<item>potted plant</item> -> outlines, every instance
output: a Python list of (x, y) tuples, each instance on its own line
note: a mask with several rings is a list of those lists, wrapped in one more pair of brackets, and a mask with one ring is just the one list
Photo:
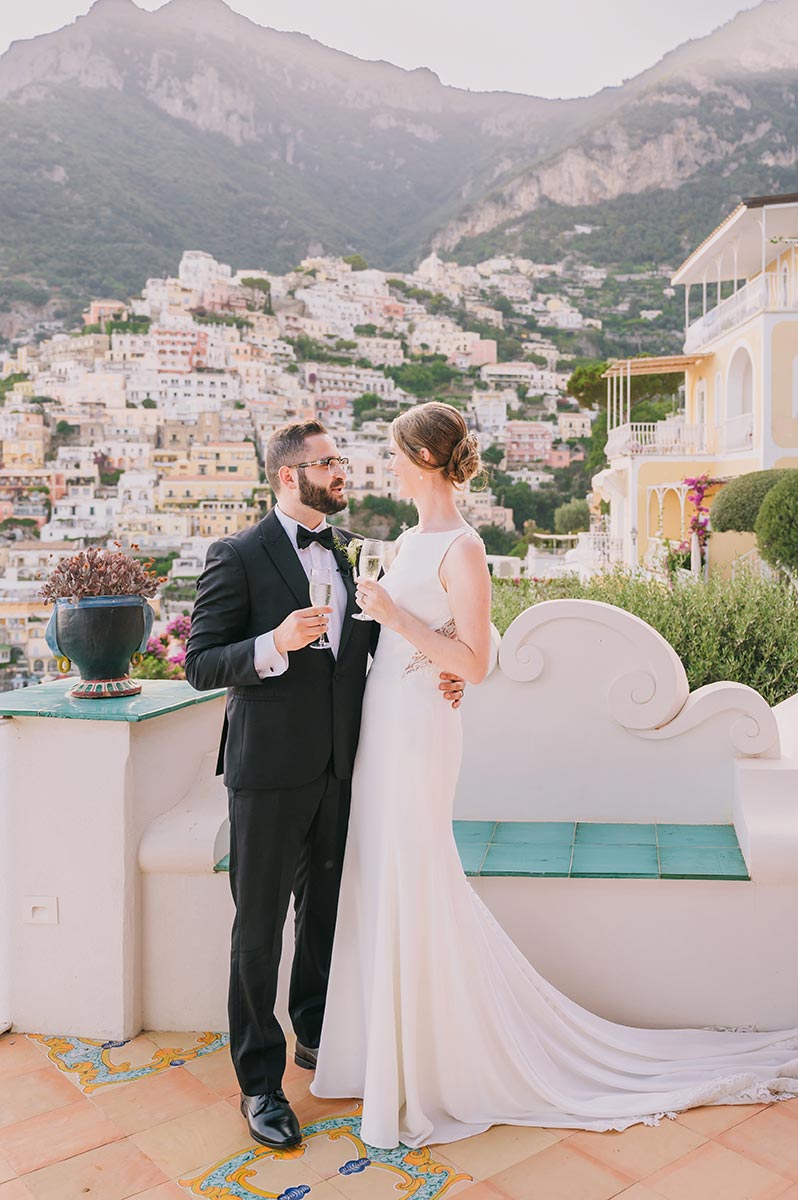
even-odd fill
[(128, 677), (129, 666), (146, 646), (155, 613), (145, 599), (154, 595), (163, 579), (150, 569), (152, 561), (145, 563), (123, 552), (93, 547), (63, 559), (54, 567), (41, 590), (42, 598), (56, 605), (45, 634), (48, 645), (59, 660), (59, 671), (66, 672), (74, 661), (82, 677), (69, 692), (74, 698), (95, 699), (132, 696), (141, 692), (141, 683)]

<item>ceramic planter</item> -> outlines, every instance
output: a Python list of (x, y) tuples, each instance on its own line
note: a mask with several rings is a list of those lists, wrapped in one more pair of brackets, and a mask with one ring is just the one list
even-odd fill
[(130, 678), (128, 672), (132, 656), (145, 649), (152, 627), (154, 611), (142, 596), (89, 596), (74, 602), (59, 598), (46, 631), (47, 644), (56, 656), (70, 660), (77, 666), (82, 679), (71, 688), (70, 695), (82, 699), (96, 699), (133, 696), (141, 692), (141, 683)]

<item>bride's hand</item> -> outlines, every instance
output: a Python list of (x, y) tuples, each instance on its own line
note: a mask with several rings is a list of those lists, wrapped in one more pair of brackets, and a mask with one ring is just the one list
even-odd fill
[(388, 593), (378, 582), (362, 580), (357, 583), (356, 597), (359, 605), (364, 612), (386, 627), (390, 628), (394, 626), (400, 614), (400, 610)]

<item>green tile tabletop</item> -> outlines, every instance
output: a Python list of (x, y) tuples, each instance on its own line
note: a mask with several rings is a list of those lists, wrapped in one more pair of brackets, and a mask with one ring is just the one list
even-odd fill
[(657, 878), (659, 874), (656, 846), (641, 845), (579, 844), (578, 838), (573, 850), (571, 877), (632, 877)]
[(594, 845), (641, 845), (656, 846), (656, 825), (649, 824), (579, 822), (576, 828), (575, 842), (577, 846), (581, 844)]
[(471, 820), (454, 820), (453, 825), (454, 835), (458, 844), (466, 842), (476, 842), (486, 845), (490, 842), (497, 823), (493, 821)]
[(77, 680), (69, 678), (61, 680), (35, 685), (0, 695), (0, 716), (16, 717), (29, 716), (106, 721), (139, 722), (225, 695), (226, 689), (222, 688), (199, 693), (184, 680), (142, 680), (142, 693), (133, 697), (90, 700), (75, 699), (66, 694)]
[(511, 843), (499, 844), (495, 842), (489, 846), (480, 874), (484, 876), (540, 876), (568, 877), (572, 849), (570, 845), (532, 845), (528, 843)]
[(682, 846), (730, 848), (738, 848), (738, 841), (735, 826), (728, 824), (709, 825), (659, 824), (657, 828), (658, 842), (660, 847)]
[(479, 874), (488, 849), (486, 845), (481, 845), (474, 842), (465, 842), (458, 845), (458, 850), (462, 867), (466, 875), (475, 876)]
[(743, 855), (739, 849), (696, 846), (674, 846), (660, 848), (660, 869), (662, 878), (677, 879), (683, 878), (706, 879), (730, 879), (747, 880), (749, 876)]
[(575, 822), (535, 822), (513, 821), (511, 822), (499, 822), (493, 837), (493, 844), (517, 843), (546, 844), (571, 844), (574, 838)]

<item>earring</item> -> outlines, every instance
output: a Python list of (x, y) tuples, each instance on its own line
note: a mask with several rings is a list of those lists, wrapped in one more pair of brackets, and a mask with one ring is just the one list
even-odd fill
[(419, 480), (423, 480), (423, 473), (421, 472), (419, 472), (419, 477), (418, 475)]

